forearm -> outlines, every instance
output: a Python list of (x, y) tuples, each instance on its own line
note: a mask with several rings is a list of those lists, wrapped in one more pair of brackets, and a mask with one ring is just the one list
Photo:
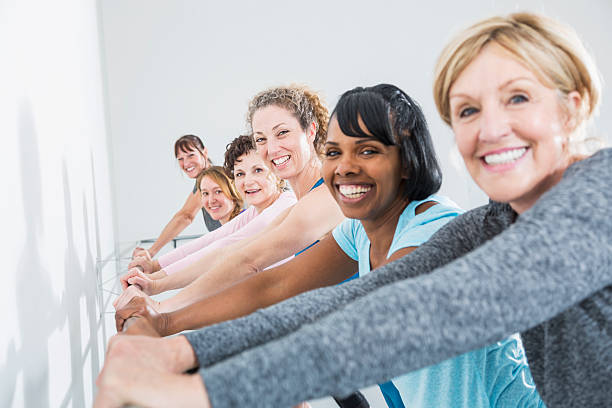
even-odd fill
[(212, 256), (206, 257), (201, 257), (198, 261), (186, 265), (180, 264), (173, 264), (163, 269), (167, 276), (160, 283), (160, 287), (162, 291), (183, 288), (191, 283), (208, 270), (209, 266), (214, 263)]
[[(161, 312), (168, 312), (189, 306), (200, 300), (222, 291), (243, 279), (257, 272), (257, 269), (253, 269), (249, 263), (243, 262), (244, 256), (233, 253), (231, 257), (227, 257), (222, 261), (218, 260), (208, 271), (194, 271), (189, 267), (191, 271), (186, 272), (182, 277), (189, 277), (198, 273), (197, 278), (187, 285), (174, 296), (161, 302)], [(167, 278), (172, 278), (174, 274)]]
[(243, 282), (215, 295), (192, 304), (186, 307), (167, 313), (164, 317), (165, 329), (162, 335), (166, 336), (188, 330), (196, 329), (249, 314), (258, 309), (275, 303), (281, 300), (280, 296), (273, 296), (279, 291), (272, 291), (267, 288), (269, 280), (258, 282), (254, 279), (249, 279)]
[[(196, 285), (195, 288), (189, 289), (187, 293), (192, 291), (196, 293), (200, 290), (207, 290), (201, 288), (200, 284), (195, 284), (196, 280), (214, 268), (219, 260), (223, 260), (224, 264), (232, 263), (237, 269), (240, 265), (242, 258), (236, 255), (227, 258), (227, 254), (241, 254), (240, 249), (244, 241), (240, 241), (222, 248), (204, 248), (182, 260), (163, 269), (168, 274), (160, 284), (161, 291), (184, 288), (192, 284)], [(186, 294), (182, 294), (176, 301), (167, 302), (168, 307), (165, 311), (176, 310), (182, 304), (187, 304), (192, 303), (197, 298), (192, 298)], [(180, 299), (193, 299), (185, 303)]]
[(157, 239), (154, 243), (149, 249), (150, 256), (155, 256), (159, 251), (165, 245), (179, 234), (191, 223), (193, 219), (181, 213), (177, 213), (164, 228)]
[[(425, 273), (452, 260), (457, 255), (446, 248), (452, 244), (452, 238), (458, 231), (462, 231), (462, 223), (471, 223), (472, 214), (462, 217), (468, 221), (450, 223), (436, 234), (426, 243), (406, 257), (389, 266), (380, 269), (361, 278), (339, 286), (324, 288), (305, 293), (242, 318), (218, 324), (186, 335), (194, 347), (201, 365), (209, 365), (247, 349), (277, 338), (291, 332), (328, 314), (382, 286)], [(461, 252), (467, 252), (471, 247), (464, 247)], [(460, 242), (467, 242), (463, 235)]]
[[(601, 269), (602, 259), (584, 261), (579, 255), (585, 249), (583, 244), (572, 250), (574, 256), (555, 261), (534, 252), (504, 261), (508, 254), (492, 257), (493, 246), (508, 249), (506, 237), (500, 237), (465, 257), (428, 275), (385, 286), (314, 323), (303, 327), (286, 337), (243, 353), (201, 372), (208, 385), (213, 406), (223, 406), (229, 401), (236, 406), (287, 406), (298, 401), (330, 394), (341, 395), (363, 386), (383, 381), (494, 342), (516, 331), (522, 331), (552, 317), (610, 283), (609, 271)], [(530, 241), (526, 233), (515, 236), (536, 248), (540, 245)], [(231, 383), (233, 391), (230, 395), (221, 395), (219, 391)], [(345, 374), (350, 365), (350, 375)]]

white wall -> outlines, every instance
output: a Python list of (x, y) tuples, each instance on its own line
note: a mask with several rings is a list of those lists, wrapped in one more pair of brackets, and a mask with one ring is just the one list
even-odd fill
[(0, 206), (2, 281), (0, 288), (0, 407), (82, 407), (91, 405), (95, 379), (104, 355), (106, 333), (100, 323), (100, 299), (97, 295), (97, 260), (112, 255), (114, 247), (111, 188), (103, 99), (96, 1), (5, 0), (0, 4), (0, 132), (2, 143), (1, 155)]
[[(102, 2), (103, 22), (109, 88), (110, 118), (113, 140), (120, 241), (129, 241), (156, 236), (175, 211), (181, 206), (193, 184), (181, 174), (174, 160), (172, 146), (175, 139), (186, 132), (201, 135), (216, 161), (220, 164), (225, 145), (244, 130), (244, 118), (249, 98), (264, 87), (294, 82), (305, 83), (322, 92), (332, 108), (341, 93), (355, 86), (389, 82), (399, 86), (420, 101), (428, 118), (443, 167), (445, 180), (442, 191), (467, 208), (483, 203), (484, 196), (465, 175), (461, 161), (454, 155), (452, 133), (438, 118), (431, 95), (432, 71), (437, 56), (450, 36), (461, 28), (485, 16), (525, 9), (541, 12), (569, 23), (575, 27), (592, 49), (604, 74), (612, 74), (612, 60), (609, 49), (612, 1), (594, 0), (583, 5), (572, 0), (524, 1), (370, 1), (290, 1), (224, 2), (141, 0), (107, 0)], [(607, 132), (612, 128), (612, 106), (606, 89), (599, 128)], [(196, 233), (205, 230), (200, 216), (185, 233)]]

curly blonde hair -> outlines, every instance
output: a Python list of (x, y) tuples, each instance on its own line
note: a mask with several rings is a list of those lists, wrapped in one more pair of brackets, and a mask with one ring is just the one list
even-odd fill
[(305, 86), (304, 85), (291, 85), (271, 88), (263, 91), (254, 96), (250, 102), (247, 114), (247, 124), (250, 129), (254, 112), (264, 107), (272, 105), (278, 106), (286, 109), (295, 116), (304, 131), (314, 122), (316, 126), (316, 134), (313, 144), (316, 152), (320, 155), (326, 137), (329, 118), (329, 112), (322, 99), (317, 93)]

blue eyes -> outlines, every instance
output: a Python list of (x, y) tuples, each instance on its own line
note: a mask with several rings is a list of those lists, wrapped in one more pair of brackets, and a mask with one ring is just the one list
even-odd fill
[[(508, 99), (508, 104), (513, 105), (524, 103), (529, 101), (528, 97), (522, 94), (518, 94), (511, 96), (509, 100)], [(470, 116), (480, 111), (474, 107), (466, 107), (460, 111), (458, 116), (461, 118), (465, 118)]]
[[(237, 178), (245, 176), (245, 173), (241, 171), (236, 173), (235, 173), (234, 177)], [(262, 173), (264, 170), (261, 168), (256, 168), (252, 170), (254, 171), (252, 172), (257, 173)]]
[(519, 94), (511, 97), (509, 102), (513, 104), (516, 104), (525, 102), (528, 100), (526, 96)]
[[(266, 137), (261, 136), (263, 137), (256, 137), (255, 139), (255, 143), (258, 144), (262, 144), (266, 143), (267, 140)], [(281, 131), (277, 133), (276, 137), (279, 137), (284, 135), (290, 131), (288, 130), (281, 130)]]
[(473, 108), (474, 107), (470, 107), (460, 111), (459, 116), (461, 118), (467, 117), (477, 112), (477, 109)]

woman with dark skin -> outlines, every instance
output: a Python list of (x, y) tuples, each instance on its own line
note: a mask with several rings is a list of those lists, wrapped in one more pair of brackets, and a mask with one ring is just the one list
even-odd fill
[[(267, 270), (213, 297), (174, 312), (159, 315), (148, 313), (145, 300), (141, 298), (117, 313), (117, 329), (121, 331), (124, 319), (132, 316), (135, 310), (164, 335), (238, 317), (314, 288), (340, 283), (358, 271), (361, 276), (411, 252), (445, 224), (461, 212), (450, 200), (435, 194), (441, 184), (441, 176), (425, 120), (419, 106), (397, 87), (390, 85), (380, 85), (369, 88), (356, 88), (341, 97), (331, 118), (324, 149), (323, 172), (326, 183), (347, 219), (309, 252), (279, 267)], [(511, 338), (417, 372), (397, 377), (379, 386), (390, 408), (406, 406), (417, 407), (443, 406), (473, 408), (490, 406), (490, 401), (529, 401), (537, 406), (540, 397), (524, 381), (530, 377), (526, 363), (515, 357), (523, 354), (519, 339)], [(484, 360), (496, 360), (495, 364), (488, 363), (485, 370)], [(139, 323), (127, 332), (138, 332)], [(443, 386), (447, 395), (438, 393)]]
[[(589, 156), (578, 150), (584, 137), (584, 126), (597, 110), (600, 88), (596, 66), (573, 30), (553, 20), (525, 12), (481, 21), (457, 35), (444, 51), (436, 68), (434, 94), (442, 118), (452, 126), (460, 151), (472, 177), (493, 201), (454, 219), (417, 250), (367, 276), (339, 286), (312, 291), (240, 319), (169, 339), (119, 336), (112, 340), (99, 384), (97, 407), (118, 406), (126, 401), (163, 405), (159, 398), (181, 397), (183, 402), (201, 406), (284, 406), (297, 400), (346, 391), (407, 370), (414, 370), (492, 341), (517, 330), (522, 332), (535, 383), (548, 407), (607, 407), (612, 397), (610, 332), (612, 288), (609, 208), (612, 204), (611, 176), (612, 150), (603, 149)], [(334, 361), (352, 365), (350, 376), (342, 377)], [(254, 340), (254, 322), (269, 322), (259, 330), (266, 335)], [(406, 325), (402, 331), (390, 330), (388, 318)], [(390, 301), (396, 305), (397, 316), (385, 315)], [(179, 374), (186, 369), (200, 366), (199, 375)], [(304, 369), (316, 365), (318, 372), (305, 379)], [(163, 380), (165, 387), (159, 393), (149, 382)], [(232, 385), (233, 395), (222, 394), (224, 385)], [(221, 336), (222, 350), (208, 334)], [(369, 349), (376, 349), (380, 354), (367, 359)], [(368, 325), (357, 314), (369, 314)], [(257, 361), (257, 373), (247, 368)]]

